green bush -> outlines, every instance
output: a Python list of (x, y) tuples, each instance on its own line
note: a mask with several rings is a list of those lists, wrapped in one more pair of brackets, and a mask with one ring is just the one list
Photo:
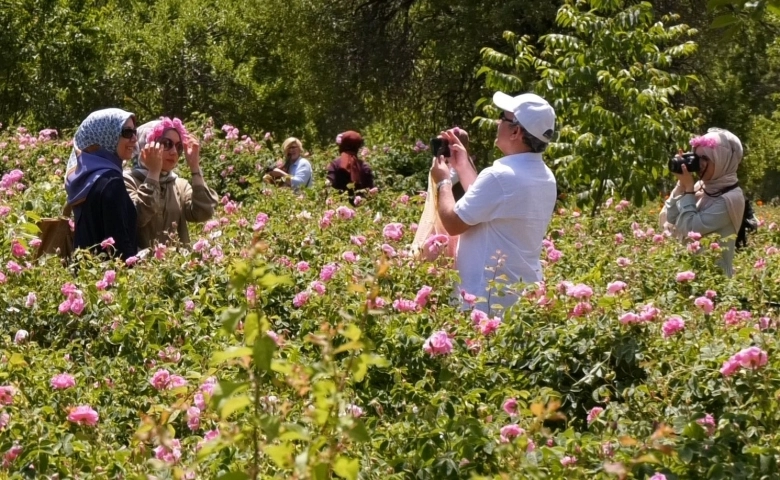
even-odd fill
[[(303, 195), (261, 184), (255, 163), (273, 158), (278, 147), (271, 138), (255, 153), (233, 151), (239, 143), (216, 133), (204, 148), (210, 162), (221, 151), (224, 163), (203, 162), (207, 182), (231, 193), (210, 223), (192, 226), (193, 247), (156, 249), (132, 267), (81, 256), (78, 271), (64, 268), (56, 258), (31, 259), (36, 218), (55, 212), (63, 198), (60, 169), (69, 149), (65, 140), (43, 140), (21, 133), (0, 138), (5, 178), (0, 203), (0, 265), (5, 333), (0, 339), (0, 468), (8, 477), (113, 478), (375, 478), (647, 478), (660, 471), (668, 478), (771, 478), (777, 475), (780, 369), (777, 353), (779, 213), (759, 207), (762, 227), (736, 259), (734, 279), (721, 276), (709, 238), (701, 239), (699, 255), (655, 232), (656, 213), (610, 199), (595, 219), (564, 208), (555, 213), (546, 246), (562, 253), (560, 261), (546, 260), (544, 285), (530, 286), (499, 323), (478, 323), (451, 302), (451, 263), (419, 263), (405, 253), (425, 199), (384, 187), (355, 207), (325, 188), (322, 177)], [(371, 162), (417, 162), (409, 140), (388, 142), (387, 154), (368, 137)], [(734, 354), (753, 345), (767, 354), (766, 366), (719, 373)], [(447, 336), (452, 352), (425, 353), (426, 342), (434, 334)], [(400, 242), (384, 237), (383, 226), (391, 221), (404, 224)], [(714, 296), (714, 311), (706, 314), (695, 302), (706, 295)], [(681, 331), (666, 325), (671, 316), (685, 321)], [(676, 280), (678, 272), (695, 272), (693, 281)], [(233, 178), (242, 169), (247, 186), (239, 188)], [(236, 166), (224, 179), (219, 175), (228, 163)]]

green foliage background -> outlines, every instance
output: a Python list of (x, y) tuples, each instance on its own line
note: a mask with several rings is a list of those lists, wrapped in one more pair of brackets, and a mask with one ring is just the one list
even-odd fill
[[(425, 139), (440, 129), (455, 125), (470, 127), (483, 102), (499, 85), (478, 73), (483, 66), (496, 67), (484, 56), (484, 49), (510, 56), (518, 52), (508, 38), (516, 35), (548, 62), (573, 58), (574, 49), (550, 43), (577, 30), (558, 11), (564, 5), (583, 14), (615, 19), (621, 11), (642, 12), (629, 22), (617, 22), (613, 41), (604, 37), (587, 40), (596, 53), (587, 63), (617, 65), (630, 60), (622, 35), (626, 35), (636, 51), (653, 44), (663, 49), (673, 41), (690, 42), (683, 52), (670, 52), (670, 62), (639, 60), (658, 71), (657, 79), (673, 79), (672, 91), (663, 95), (667, 111), (658, 107), (648, 121), (684, 116), (636, 139), (636, 149), (608, 141), (585, 153), (559, 149), (554, 155), (570, 158), (562, 164), (562, 185), (596, 205), (606, 189), (640, 201), (666, 188), (652, 169), (662, 172), (666, 157), (686, 135), (713, 125), (730, 129), (746, 143), (747, 158), (741, 176), (753, 197), (768, 200), (780, 195), (774, 153), (780, 145), (772, 136), (777, 119), (772, 95), (780, 93), (777, 1), (737, 2), (723, 0), (587, 1), (508, 0), (498, 3), (481, 0), (278, 0), (231, 2), (224, 0), (159, 0), (148, 2), (108, 0), (0, 0), (0, 126), (72, 130), (90, 111), (112, 105), (131, 110), (145, 121), (163, 114), (192, 119), (200, 112), (213, 117), (217, 126), (227, 122), (249, 132), (272, 131), (277, 138), (295, 134), (314, 147), (331, 143), (336, 134), (349, 128), (382, 133), (386, 138)], [(601, 135), (591, 127), (611, 128), (610, 123), (576, 109), (599, 103), (603, 93), (614, 90), (595, 74), (567, 76), (551, 86), (540, 64), (527, 64), (521, 82), (505, 85), (515, 93), (533, 89), (561, 102), (559, 112), (577, 126), (579, 136)], [(592, 168), (592, 162), (575, 160), (605, 155), (612, 157), (640, 156), (633, 173), (642, 172), (636, 179), (617, 163), (584, 176), (576, 170)], [(646, 130), (640, 119), (647, 111), (647, 104), (632, 105), (623, 99), (618, 104), (628, 107), (615, 113), (633, 128), (612, 133), (633, 138)], [(473, 133), (478, 166), (484, 166), (494, 159), (491, 128)]]

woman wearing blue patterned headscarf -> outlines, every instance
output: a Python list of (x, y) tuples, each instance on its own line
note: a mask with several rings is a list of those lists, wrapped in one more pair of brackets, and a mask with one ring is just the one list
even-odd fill
[(74, 138), (73, 150), (69, 159), (65, 183), (68, 206), (72, 206), (75, 216), (75, 229), (74, 248), (91, 248), (95, 253), (104, 252), (127, 258), (137, 253), (136, 232), (136, 210), (125, 188), (122, 173), (122, 162), (132, 157), (137, 141), (134, 114), (120, 109), (113, 108), (92, 112), (80, 125)]

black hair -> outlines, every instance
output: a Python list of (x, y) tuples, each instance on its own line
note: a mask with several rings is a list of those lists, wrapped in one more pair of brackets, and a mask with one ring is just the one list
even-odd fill
[(522, 128), (522, 139), (524, 144), (529, 147), (530, 151), (533, 153), (542, 153), (547, 149), (548, 143), (541, 140), (537, 138), (531, 134), (523, 127), (519, 124), (514, 124)]

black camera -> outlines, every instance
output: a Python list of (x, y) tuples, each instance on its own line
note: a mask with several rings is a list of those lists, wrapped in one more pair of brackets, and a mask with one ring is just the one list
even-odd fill
[(696, 154), (692, 152), (685, 153), (676, 155), (669, 160), (668, 165), (668, 169), (673, 173), (682, 174), (682, 165), (685, 165), (688, 172), (700, 172), (700, 157)]
[(448, 140), (440, 137), (436, 137), (431, 139), (430, 143), (431, 151), (435, 157), (443, 156), (447, 158), (451, 156)]

